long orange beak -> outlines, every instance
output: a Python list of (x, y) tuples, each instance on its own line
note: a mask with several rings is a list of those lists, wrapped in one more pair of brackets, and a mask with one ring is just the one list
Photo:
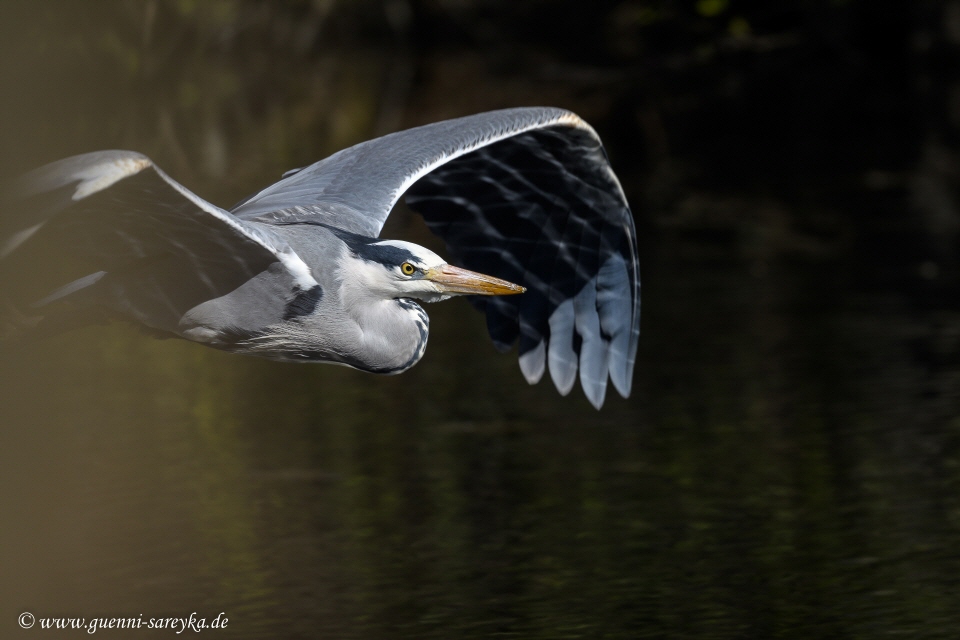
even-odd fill
[(511, 295), (525, 292), (526, 288), (501, 279), (446, 264), (426, 271), (425, 278), (437, 284), (443, 292), (457, 294), (492, 295)]

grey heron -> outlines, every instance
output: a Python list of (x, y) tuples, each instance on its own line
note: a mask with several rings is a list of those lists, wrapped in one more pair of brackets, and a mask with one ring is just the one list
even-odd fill
[[(294, 362), (331, 362), (386, 375), (406, 371), (421, 359), (428, 339), (428, 317), (420, 304), (465, 294), (486, 316), (489, 334), (500, 351), (518, 343), (520, 369), (531, 385), (548, 370), (559, 393), (567, 395), (578, 377), (589, 402), (601, 408), (609, 379), (623, 397), (629, 396), (639, 332), (639, 275), (634, 221), (622, 189), (594, 129), (569, 110), (536, 107), (501, 110), (425, 125), (358, 144), (302, 169), (292, 171), (228, 211), (203, 200), (171, 178), (144, 155), (129, 151), (98, 151), (60, 160), (27, 174), (21, 184), (15, 214), (7, 216), (0, 240), (0, 263), (29, 265), (45, 258), (43, 291), (20, 292), (40, 325), (73, 325), (94, 317), (125, 317), (161, 334), (176, 336), (223, 350)], [(379, 238), (383, 224), (401, 197), (444, 242), (455, 266), (421, 245)]]

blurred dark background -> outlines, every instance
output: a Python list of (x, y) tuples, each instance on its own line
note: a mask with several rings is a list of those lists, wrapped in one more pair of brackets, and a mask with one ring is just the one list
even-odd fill
[[(777, 224), (794, 250), (847, 250), (853, 242), (862, 255), (851, 276), (929, 291), (956, 284), (957, 272), (956, 140), (958, 120), (957, 49), (960, 44), (960, 7), (946, 1), (795, 0), (774, 3), (727, 0), (671, 1), (452, 0), (326, 1), (263, 3), (160, 1), (60, 3), (4, 3), (3, 134), (3, 171), (8, 175), (66, 152), (136, 144), (174, 170), (213, 178), (226, 199), (249, 192), (250, 176), (265, 162), (278, 169), (315, 160), (318, 149), (336, 149), (374, 135), (444, 117), (521, 104), (559, 104), (576, 110), (601, 131), (645, 231), (693, 224), (705, 242), (725, 243), (749, 226)], [(770, 211), (724, 213), (731, 195), (789, 209), (778, 222)]]
[[(146, 153), (189, 189), (225, 207), (281, 175), (354, 143), (409, 126), (501, 107), (542, 104), (571, 108), (598, 129), (633, 208), (640, 238), (644, 315), (634, 394), (595, 413), (577, 391), (563, 399), (547, 384), (526, 388), (512, 358), (495, 354), (467, 305), (431, 306), (431, 345), (421, 365), (390, 380), (329, 367), (297, 367), (228, 356), (173, 341), (155, 342), (120, 326), (88, 329), (0, 355), (0, 479), (2, 483), (0, 625), (15, 630), (16, 615), (229, 614), (229, 637), (585, 637), (956, 637), (960, 628), (960, 273), (960, 59), (960, 1), (954, 0), (659, 0), (328, 0), (269, 2), (166, 0), (37, 3), (6, 0), (0, 7), (0, 172), (7, 179), (46, 161), (99, 148), (130, 148)], [(411, 216), (397, 216), (390, 234), (429, 244), (428, 234)]]

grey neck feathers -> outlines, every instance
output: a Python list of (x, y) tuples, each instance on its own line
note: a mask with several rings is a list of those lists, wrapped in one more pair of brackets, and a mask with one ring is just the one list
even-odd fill
[(425, 311), (415, 301), (404, 299), (380, 301), (378, 304), (366, 307), (355, 319), (361, 332), (361, 340), (357, 345), (353, 356), (360, 365), (353, 365), (376, 373), (391, 374), (400, 373), (415, 365), (423, 355), (427, 344), (429, 328), (429, 319)]

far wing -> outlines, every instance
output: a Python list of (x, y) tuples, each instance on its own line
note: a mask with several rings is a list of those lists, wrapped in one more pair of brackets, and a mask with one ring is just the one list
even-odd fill
[(133, 294), (142, 298), (152, 295), (164, 298), (150, 303), (155, 307), (183, 307), (183, 300), (200, 300), (221, 295), (272, 265), (287, 270), (296, 285), (304, 289), (317, 285), (303, 261), (267, 227), (245, 223), (188, 191), (141, 154), (128, 151), (101, 151), (68, 158), (39, 168), (23, 177), (14, 199), (5, 206), (0, 243), (2, 263), (18, 263), (20, 276), (37, 275), (39, 282), (30, 281), (31, 286), (60, 287), (51, 296), (49, 288), (20, 293), (48, 303), (98, 283), (107, 274), (116, 279), (134, 270), (146, 270), (162, 261), (165, 266), (154, 273), (178, 273), (177, 282), (163, 283), (149, 278), (141, 282), (144, 289)]
[(578, 373), (585, 392), (595, 407), (603, 403), (608, 375), (621, 395), (629, 395), (639, 332), (639, 279), (634, 222), (625, 198), (594, 130), (573, 113), (554, 108), (523, 108), (490, 112), (411, 129), (359, 144), (292, 174), (250, 198), (232, 212), (240, 218), (276, 224), (326, 224), (369, 236), (377, 236), (393, 206), (405, 192), (410, 206), (421, 213), (432, 230), (445, 240), (451, 255), (463, 266), (527, 286), (525, 295), (500, 298), (473, 298), (474, 304), (486, 312), (490, 332), (497, 346), (507, 348), (519, 338), (520, 364), (528, 382), (537, 382), (547, 368), (561, 394), (570, 392)]

